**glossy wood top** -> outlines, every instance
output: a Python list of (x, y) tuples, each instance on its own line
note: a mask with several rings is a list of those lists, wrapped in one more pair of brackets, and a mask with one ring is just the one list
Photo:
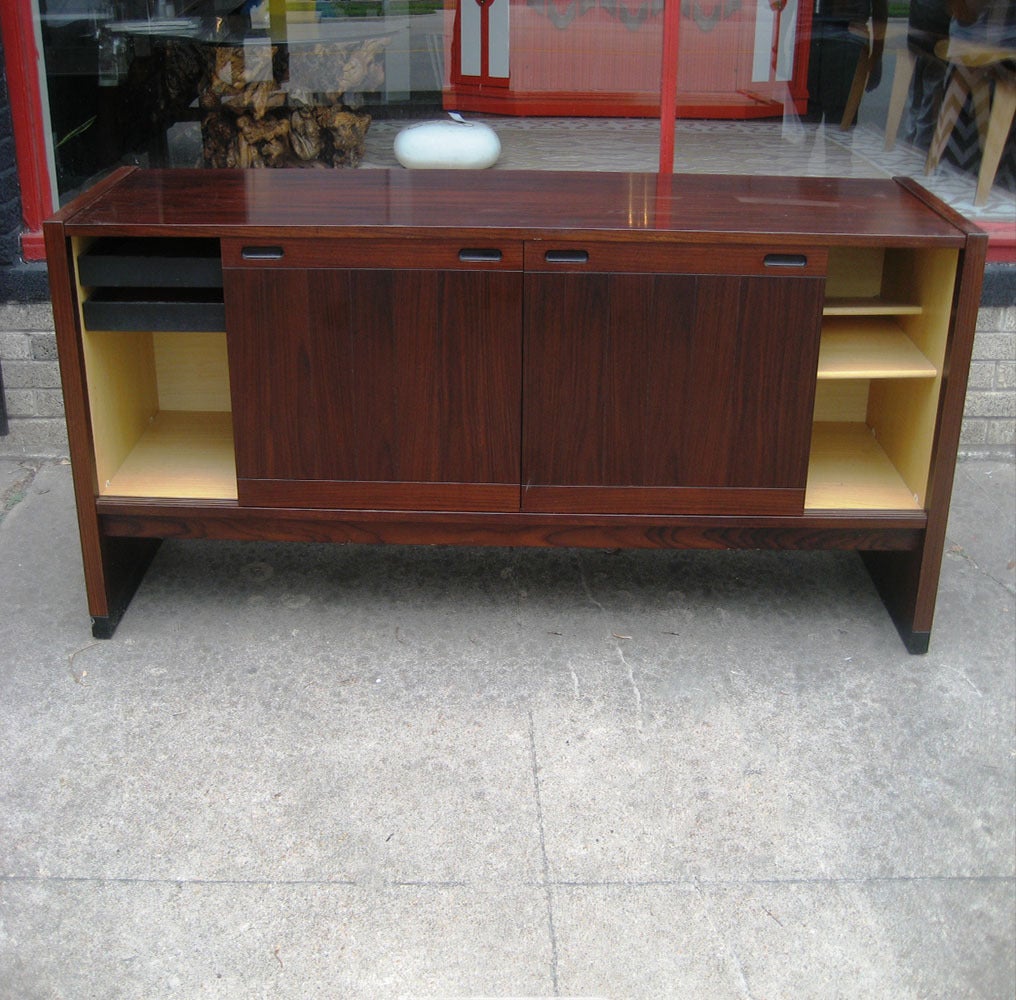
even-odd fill
[(660, 175), (607, 172), (517, 171), (301, 170), (125, 170), (61, 210), (59, 216), (74, 234), (111, 234), (128, 229), (136, 235), (153, 233), (221, 236), (242, 228), (244, 237), (270, 234), (276, 236), (378, 235), (381, 228), (393, 235), (423, 235), (447, 228), (457, 235), (502, 233), (514, 237), (595, 234), (644, 240), (679, 234), (692, 241), (757, 240), (761, 234), (771, 243), (905, 243), (932, 240), (960, 246), (971, 228), (911, 181), (718, 175)]

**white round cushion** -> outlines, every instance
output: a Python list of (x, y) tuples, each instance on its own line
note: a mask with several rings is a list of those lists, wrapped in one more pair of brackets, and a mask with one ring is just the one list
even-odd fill
[(411, 125), (398, 132), (394, 142), (394, 153), (400, 164), (407, 168), (426, 169), (481, 169), (491, 167), (501, 154), (500, 140), (494, 130), (485, 124), (452, 120), (438, 120)]

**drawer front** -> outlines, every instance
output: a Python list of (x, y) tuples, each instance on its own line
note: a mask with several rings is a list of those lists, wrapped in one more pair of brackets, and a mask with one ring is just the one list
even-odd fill
[(415, 240), (396, 238), (349, 239), (255, 240), (228, 239), (222, 241), (222, 259), (224, 268), (382, 268), (464, 270), (498, 270), (521, 271), (523, 262), (523, 246), (521, 241), (477, 241), (442, 239)]
[(654, 243), (628, 243), (585, 241), (526, 241), (525, 269), (530, 272), (666, 273), (786, 276), (825, 276), (829, 252), (824, 248), (801, 246), (778, 247), (701, 245)]

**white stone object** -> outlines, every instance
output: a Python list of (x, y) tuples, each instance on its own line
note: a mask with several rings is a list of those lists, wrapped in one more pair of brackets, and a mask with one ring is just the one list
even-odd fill
[(496, 132), (485, 124), (466, 121), (453, 113), (452, 119), (423, 122), (408, 126), (399, 132), (394, 141), (394, 153), (400, 164), (407, 168), (424, 169), (481, 169), (491, 167), (500, 156), (501, 146)]

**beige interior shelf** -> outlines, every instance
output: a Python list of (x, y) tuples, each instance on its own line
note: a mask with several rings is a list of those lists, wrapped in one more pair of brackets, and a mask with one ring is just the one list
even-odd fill
[(214, 499), (237, 499), (237, 490), (231, 413), (222, 412), (163, 411), (155, 415), (145, 432), (111, 479), (99, 486), (102, 496)]
[(823, 324), (818, 367), (818, 379), (891, 378), (931, 378), (937, 374), (936, 368), (892, 319), (875, 317), (825, 319)]
[(899, 301), (888, 300), (881, 297), (835, 297), (827, 299), (823, 308), (823, 315), (830, 316), (920, 315), (922, 311), (921, 306)]
[(897, 510), (913, 511), (921, 509), (915, 498), (867, 426), (859, 423), (814, 423), (805, 505), (806, 509)]

